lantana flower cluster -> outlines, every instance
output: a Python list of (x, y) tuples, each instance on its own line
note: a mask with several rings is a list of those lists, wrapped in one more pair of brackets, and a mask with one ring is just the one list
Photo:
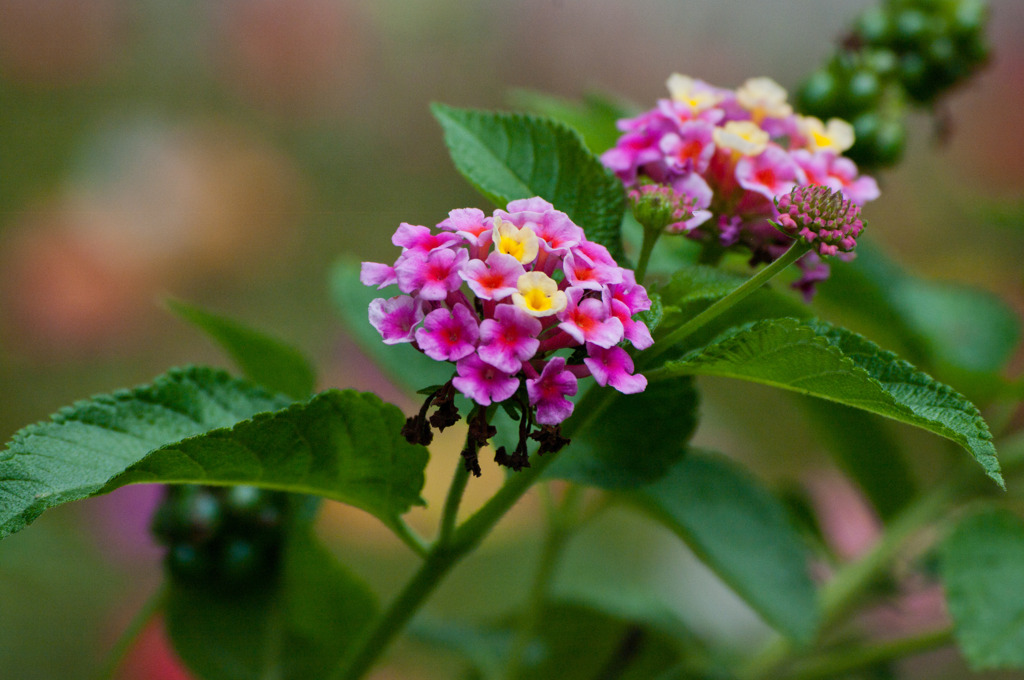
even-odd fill
[[(586, 239), (583, 229), (541, 197), (513, 201), (488, 217), (478, 208), (455, 209), (436, 228), (401, 223), (391, 241), (403, 251), (392, 265), (368, 262), (362, 264), (361, 282), (381, 288), (397, 284), (400, 295), (372, 300), (368, 318), (386, 344), (409, 343), (429, 358), (454, 364), (455, 377), (429, 397), (418, 417), (411, 418), (405, 434), (411, 438), (430, 441), (425, 411), (432, 405), (439, 407), (428, 423), (441, 429), (459, 418), (451, 402), (456, 390), (481, 407), (513, 400), (521, 414), (520, 444), (512, 455), (499, 450), (497, 460), (513, 467), (527, 466), (526, 436), (541, 440), (541, 450), (559, 445), (557, 428), (574, 410), (569, 398), (577, 393), (579, 379), (592, 376), (598, 384), (632, 394), (646, 389), (646, 378), (634, 372), (633, 360), (620, 343), (627, 341), (640, 350), (654, 343), (648, 327), (634, 316), (650, 308), (650, 299), (631, 271), (618, 266), (606, 247)], [(478, 422), (470, 422), (470, 434), (481, 446), (493, 432), (482, 415), (486, 409), (477, 408)], [(474, 449), (463, 453), (472, 472), (479, 474)], [(541, 426), (541, 433), (530, 434), (531, 422)]]
[[(656, 108), (633, 118), (620, 120), (617, 125), (624, 133), (615, 145), (600, 158), (629, 188), (649, 182), (668, 186), (691, 201), (692, 217), (682, 223), (672, 223), (672, 231), (706, 242), (710, 248), (742, 247), (750, 251), (752, 264), (773, 261), (793, 243), (770, 223), (777, 218), (774, 202), (801, 185), (821, 185), (842, 193), (857, 206), (878, 198), (879, 188), (873, 177), (860, 175), (855, 163), (841, 154), (854, 144), (853, 126), (839, 119), (823, 120), (795, 113), (787, 101), (787, 91), (769, 78), (752, 78), (734, 91), (675, 73), (667, 81), (670, 98), (658, 100)], [(796, 284), (806, 292), (813, 291), (813, 283), (828, 276), (828, 268), (813, 251), (799, 261), (805, 276)]]

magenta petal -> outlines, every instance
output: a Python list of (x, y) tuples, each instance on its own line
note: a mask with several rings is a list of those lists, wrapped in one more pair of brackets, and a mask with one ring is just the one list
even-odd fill
[(385, 344), (395, 344), (413, 341), (414, 335), (414, 328), (423, 318), (423, 311), (421, 306), (412, 296), (402, 295), (387, 299), (379, 298), (372, 301), (369, 306), (369, 320), (371, 324), (381, 335)]
[(602, 348), (588, 343), (587, 349), (590, 356), (584, 359), (584, 363), (590, 370), (597, 383), (602, 386), (610, 386), (623, 393), (628, 394), (641, 392), (647, 387), (647, 379), (641, 375), (633, 375), (634, 365), (631, 358), (625, 350), (620, 347)]
[(416, 331), (416, 340), (422, 351), (431, 358), (442, 361), (457, 361), (474, 353), (479, 334), (476, 315), (462, 304), (456, 304), (452, 310), (440, 308), (431, 312), (425, 317), (423, 326)]
[(388, 265), (372, 262), (361, 262), (360, 280), (362, 284), (369, 286), (377, 286), (378, 289), (397, 283), (397, 277), (394, 268)]
[(575, 405), (565, 397), (578, 393), (577, 377), (566, 368), (566, 360), (562, 357), (556, 357), (547, 363), (538, 378), (525, 380), (530, 404), (537, 406), (537, 423), (547, 425), (554, 425), (563, 421), (572, 414)]
[(530, 360), (538, 350), (540, 343), (537, 338), (543, 328), (541, 322), (510, 304), (501, 304), (495, 310), (493, 319), (485, 319), (480, 326), (480, 340), (479, 355), (486, 362), (510, 374), (518, 372), (522, 362)]
[(452, 381), (453, 386), (468, 398), (485, 407), (493, 402), (501, 402), (511, 397), (519, 387), (519, 380), (486, 363), (475, 353), (457, 362), (457, 375)]

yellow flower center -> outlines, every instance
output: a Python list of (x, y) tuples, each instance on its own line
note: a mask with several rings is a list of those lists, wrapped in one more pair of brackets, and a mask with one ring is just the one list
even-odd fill
[(509, 222), (504, 221), (499, 218), (495, 218), (492, 234), (493, 241), (498, 252), (512, 256), (522, 264), (528, 264), (536, 259), (539, 251), (539, 239), (534, 231), (528, 225), (520, 228)]
[(526, 306), (532, 311), (539, 312), (546, 311), (552, 307), (552, 301), (544, 292), (537, 287), (528, 291), (523, 295)]
[(534, 317), (543, 317), (556, 314), (567, 307), (567, 297), (564, 291), (559, 290), (556, 282), (544, 273), (535, 271), (522, 274), (517, 281), (517, 292), (512, 294), (512, 301), (515, 306)]
[(508, 236), (502, 236), (498, 245), (498, 251), (502, 253), (510, 255), (521, 261), (524, 254), (525, 248), (524, 243)]

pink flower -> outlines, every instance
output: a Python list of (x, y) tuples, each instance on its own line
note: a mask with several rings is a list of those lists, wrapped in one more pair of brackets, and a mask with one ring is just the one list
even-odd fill
[(449, 218), (440, 222), (437, 226), (442, 229), (456, 232), (471, 244), (478, 244), (485, 233), (489, 239), (492, 226), (492, 220), (484, 215), (483, 211), (475, 208), (466, 208), (449, 211)]
[(364, 285), (371, 286), (376, 286), (380, 289), (397, 283), (397, 277), (394, 268), (388, 265), (371, 262), (361, 262), (360, 280)]
[(645, 349), (653, 345), (653, 338), (648, 327), (645, 323), (633, 319), (628, 306), (624, 303), (618, 300), (613, 299), (611, 302), (611, 311), (613, 316), (621, 322), (624, 330), (624, 337), (628, 340), (638, 349)]
[(562, 357), (555, 357), (546, 364), (538, 378), (525, 380), (530, 405), (535, 405), (537, 409), (536, 422), (545, 425), (555, 425), (563, 421), (572, 414), (575, 405), (565, 397), (575, 395), (578, 390), (577, 378), (572, 372), (566, 369), (566, 360)]
[(425, 254), (414, 251), (407, 251), (396, 265), (395, 269), (400, 290), (404, 293), (416, 294), (423, 300), (444, 300), (449, 293), (458, 289), (462, 282), (459, 272), (469, 258), (468, 252), (464, 250), (438, 249)]
[(540, 343), (538, 339), (542, 326), (539, 320), (511, 305), (506, 304), (496, 307), (494, 318), (484, 320), (480, 326), (480, 340), (479, 355), (485, 362), (510, 374), (519, 371), (522, 363), (532, 358), (538, 350)]
[(559, 328), (572, 337), (579, 343), (592, 343), (598, 347), (607, 348), (613, 346), (623, 339), (624, 330), (622, 322), (612, 315), (608, 301), (590, 297), (584, 298), (585, 290), (580, 288), (568, 288), (567, 293), (567, 306), (559, 315), (560, 323)]
[(431, 358), (442, 361), (457, 361), (474, 352), (479, 335), (478, 321), (474, 313), (463, 304), (456, 304), (451, 310), (439, 308), (426, 315), (422, 326), (415, 333), (416, 340), (421, 350)]
[(516, 292), (518, 278), (525, 273), (524, 267), (515, 257), (494, 251), (488, 255), (486, 262), (477, 259), (469, 260), (460, 272), (461, 278), (466, 281), (469, 287), (478, 298), (488, 300), (502, 300)]
[(703, 173), (707, 168), (715, 149), (713, 141), (713, 126), (703, 121), (688, 121), (679, 126), (679, 134), (673, 133), (666, 134), (662, 137), (659, 144), (660, 150), (664, 153), (669, 167), (676, 172), (691, 172)]
[(763, 152), (755, 157), (743, 157), (736, 164), (736, 179), (740, 186), (749, 191), (756, 192), (770, 199), (786, 194), (797, 185), (805, 182), (806, 178), (800, 167), (785, 150), (774, 144), (770, 144)]
[(413, 341), (414, 335), (414, 328), (423, 318), (423, 311), (421, 306), (413, 297), (406, 295), (401, 295), (387, 299), (379, 298), (372, 301), (369, 306), (369, 320), (371, 324), (381, 335), (385, 344), (395, 344)]
[(641, 392), (647, 387), (647, 379), (641, 375), (633, 375), (634, 363), (626, 351), (620, 347), (602, 348), (596, 345), (587, 343), (587, 349), (589, 357), (584, 359), (584, 363), (590, 370), (596, 382), (602, 387), (608, 385), (625, 394), (631, 394)]
[(458, 242), (459, 238), (455, 234), (443, 233), (434, 234), (428, 227), (408, 224), (403, 222), (396, 231), (392, 238), (393, 244), (409, 250), (425, 253), (441, 248), (445, 248)]
[(563, 268), (566, 280), (570, 286), (600, 291), (604, 285), (620, 283), (623, 278), (619, 267), (596, 261), (580, 250), (573, 248), (565, 256), (563, 263)]
[(495, 217), (511, 223), (520, 228), (529, 227), (536, 235), (547, 251), (561, 251), (585, 241), (584, 232), (563, 212), (556, 210), (550, 203), (539, 198), (533, 198), (509, 202), (507, 211), (495, 210)]
[(493, 402), (501, 402), (511, 397), (519, 387), (519, 379), (512, 376), (491, 365), (486, 363), (476, 354), (472, 354), (456, 363), (458, 376), (452, 379), (452, 385), (468, 398), (483, 406), (489, 405)]

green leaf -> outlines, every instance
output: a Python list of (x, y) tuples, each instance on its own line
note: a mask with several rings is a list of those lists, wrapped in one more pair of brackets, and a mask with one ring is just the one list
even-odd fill
[(454, 368), (450, 363), (436, 361), (417, 351), (409, 344), (385, 345), (380, 335), (368, 322), (368, 310), (371, 300), (380, 297), (389, 297), (386, 293), (364, 285), (359, 280), (360, 263), (341, 261), (333, 267), (331, 279), (331, 291), (333, 300), (347, 329), (362, 351), (371, 357), (392, 382), (411, 393), (415, 393), (426, 386), (444, 384), (454, 375)]
[(247, 377), (270, 390), (280, 392), (298, 400), (309, 398), (315, 388), (315, 373), (308, 359), (296, 349), (234, 320), (214, 314), (177, 300), (167, 300), (166, 304), (172, 312), (205, 332), (228, 353)]
[(110, 491), (127, 483), (249, 484), (272, 489), (324, 496), (363, 508), (387, 522), (422, 501), (419, 496), (428, 454), (425, 448), (408, 444), (399, 433), (404, 419), (400, 410), (371, 394), (331, 391), (285, 409), (287, 399), (210, 368), (174, 369), (148, 386), (95, 397), (57, 413), (51, 421), (22, 429), (0, 458), (0, 537), (21, 529), (48, 507)]
[(874, 413), (924, 429), (960, 444), (978, 461), (993, 480), (1004, 485), (990, 431), (975, 406), (948, 385), (940, 383), (890, 352), (847, 330), (819, 321), (803, 321), (785, 318), (760, 321), (730, 330), (705, 346), (690, 352), (680, 360), (667, 362), (661, 376), (710, 375), (753, 381), (825, 399)]
[(639, 394), (625, 395), (609, 392), (612, 401), (581, 435), (576, 436), (545, 473), (546, 477), (563, 479), (606, 489), (624, 489), (643, 485), (659, 478), (684, 455), (686, 445), (696, 428), (698, 395), (691, 379), (656, 382)]
[(832, 452), (840, 465), (857, 483), (883, 519), (889, 519), (903, 508), (916, 494), (916, 487), (901, 446), (885, 421), (875, 415), (833, 402), (812, 398), (802, 398), (801, 402), (818, 437)]
[(413, 505), (424, 505), (420, 497), (428, 455), (425, 447), (409, 444), (400, 434), (405, 418), (399, 409), (370, 393), (332, 390), (320, 393), (307, 402), (294, 404), (280, 411), (259, 414), (232, 427), (207, 432), (202, 436), (171, 442), (155, 450), (110, 481), (105, 491), (133, 483), (247, 484), (275, 490), (316, 495), (362, 508), (389, 524)]
[(509, 93), (510, 103), (517, 108), (523, 108), (540, 115), (557, 120), (567, 125), (580, 133), (589, 149), (596, 154), (600, 154), (614, 146), (622, 134), (616, 125), (618, 120), (635, 115), (638, 110), (635, 106), (619, 100), (608, 94), (597, 92), (591, 92), (584, 95), (582, 101), (576, 101), (544, 93), (523, 89), (517, 89)]
[(949, 609), (955, 624), (955, 635), (965, 657), (974, 669), (1015, 668), (1024, 669), (1024, 582), (1024, 522), (1013, 513), (1003, 510), (989, 510), (962, 519), (942, 546), (940, 567)]
[(98, 493), (110, 479), (141, 459), (148, 453), (163, 446), (219, 428), (229, 427), (259, 412), (280, 409), (289, 403), (284, 397), (272, 394), (246, 381), (235, 379), (223, 372), (201, 367), (172, 370), (149, 385), (95, 397), (59, 411), (50, 421), (29, 426), (16, 433), (5, 451), (0, 452), (0, 537), (19, 531), (46, 509)]
[(246, 592), (225, 591), (203, 586), (173, 583), (168, 595), (166, 614), (168, 633), (176, 651), (189, 668), (205, 680), (262, 680), (269, 677), (292, 680), (327, 677), (353, 642), (372, 619), (376, 610), (375, 598), (364, 583), (335, 561), (306, 526), (289, 533), (282, 560), (282, 572), (275, 581)]
[(496, 205), (503, 207), (510, 201), (538, 196), (550, 202), (585, 230), (588, 239), (603, 244), (618, 260), (622, 255), (620, 228), (626, 205), (624, 188), (619, 180), (588, 150), (577, 132), (557, 121), (532, 116), (454, 108), (434, 103), (430, 108), (445, 132), (445, 140), (457, 169), (475, 188)]
[(815, 589), (808, 574), (808, 552), (781, 503), (736, 464), (720, 456), (691, 453), (654, 483), (631, 492), (627, 495), (673, 530), (712, 570), (772, 626), (798, 641), (809, 641), (815, 633), (819, 620)]

